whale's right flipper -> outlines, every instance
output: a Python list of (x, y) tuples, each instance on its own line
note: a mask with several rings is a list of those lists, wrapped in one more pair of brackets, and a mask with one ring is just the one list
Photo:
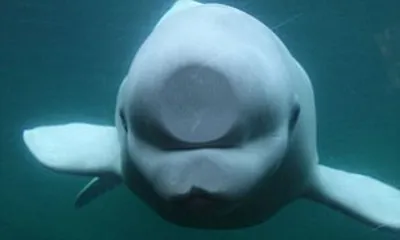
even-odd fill
[(27, 129), (23, 131), (23, 140), (26, 146), (39, 163), (45, 167), (57, 172), (65, 173), (74, 175), (99, 176), (112, 173), (118, 175), (120, 174), (120, 147), (116, 128), (112, 126), (104, 126), (78, 122), (67, 123), (67, 124), (39, 126), (31, 129)]
[(41, 126), (29, 129), (23, 131), (23, 139), (26, 146), (36, 159), (40, 163), (45, 167), (57, 172), (94, 177), (92, 181), (84, 187), (78, 195), (75, 204), (76, 207), (82, 207), (104, 193), (112, 189), (121, 183), (120, 154), (120, 147), (116, 128), (112, 126), (104, 126), (78, 122), (75, 122), (66, 124)]

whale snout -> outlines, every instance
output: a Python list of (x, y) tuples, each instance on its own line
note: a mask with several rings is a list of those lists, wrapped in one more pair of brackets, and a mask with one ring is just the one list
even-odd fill
[(226, 182), (229, 181), (229, 169), (227, 166), (224, 167), (223, 161), (215, 157), (204, 155), (206, 156), (176, 156), (176, 158), (171, 160), (158, 174), (159, 181), (158, 182), (158, 187), (164, 198), (169, 199), (191, 197), (198, 197), (211, 198), (214, 196), (220, 196), (217, 198), (222, 198), (226, 193)]
[(168, 163), (168, 168), (164, 169), (159, 175), (159, 180), (156, 187), (163, 198), (174, 206), (195, 214), (216, 214), (224, 212), (233, 206), (237, 200), (232, 194), (230, 183), (233, 176), (230, 176), (230, 168), (224, 165), (223, 161), (214, 155), (212, 156), (202, 155), (204, 156), (194, 156), (183, 159), (175, 159), (177, 164)]

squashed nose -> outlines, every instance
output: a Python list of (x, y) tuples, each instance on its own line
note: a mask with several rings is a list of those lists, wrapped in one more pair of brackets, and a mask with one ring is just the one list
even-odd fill
[(224, 169), (223, 164), (219, 162), (217, 158), (213, 158), (202, 154), (201, 155), (189, 157), (185, 163), (186, 164), (182, 164), (180, 169), (175, 169), (179, 174), (177, 183), (180, 187), (184, 194), (197, 194), (201, 192), (204, 194), (206, 193), (219, 194), (223, 193), (223, 186), (225, 186), (225, 182), (231, 177), (228, 174), (227, 169)]
[(239, 116), (239, 108), (238, 99), (233, 90), (229, 79), (211, 68), (203, 66), (189, 66), (179, 70), (165, 81), (161, 88), (160, 95), (160, 113), (161, 117), (160, 122), (171, 135), (183, 142), (190, 143), (205, 143), (217, 140), (225, 136), (238, 120)]

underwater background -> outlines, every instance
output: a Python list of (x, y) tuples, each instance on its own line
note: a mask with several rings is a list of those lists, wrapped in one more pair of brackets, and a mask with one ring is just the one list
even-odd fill
[[(294, 202), (266, 223), (253, 228), (231, 231), (204, 231), (180, 228), (162, 220), (123, 186), (100, 198), (81, 210), (75, 210), (73, 205), (76, 194), (90, 179), (53, 173), (38, 164), (24, 146), (21, 137), (22, 130), (36, 125), (62, 123), (75, 120), (112, 125), (116, 92), (137, 49), (160, 17), (172, 4), (173, 0), (130, 0), (108, 1), (0, 0), (0, 236), (0, 240), (59, 240), (192, 239), (227, 239), (231, 240), (252, 239), (284, 240), (289, 239), (362, 240), (400, 239), (375, 230), (324, 206), (304, 200)], [(251, 14), (273, 29), (307, 71), (314, 85), (317, 106), (319, 146), (322, 164), (372, 176), (400, 188), (400, 0), (380, 0), (222, 0), (218, 2), (237, 7)]]

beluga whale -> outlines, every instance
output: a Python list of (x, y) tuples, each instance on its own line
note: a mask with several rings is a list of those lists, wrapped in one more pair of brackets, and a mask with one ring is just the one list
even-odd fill
[(254, 17), (234, 7), (215, 3), (202, 3), (190, 0), (177, 0), (155, 25), (136, 53), (117, 93), (114, 124), (102, 125), (89, 122), (71, 120), (60, 124), (47, 124), (25, 128), (22, 133), (24, 143), (34, 159), (46, 168), (60, 173), (84, 176), (92, 179), (77, 195), (75, 207), (83, 207), (118, 185), (124, 185), (159, 216), (167, 221), (183, 227), (206, 229), (239, 229), (257, 225), (267, 221), (289, 204), (301, 198), (325, 205), (369, 226), (400, 234), (400, 190), (370, 176), (345, 171), (320, 164), (316, 136), (316, 114), (313, 87), (307, 73), (274, 32)]

